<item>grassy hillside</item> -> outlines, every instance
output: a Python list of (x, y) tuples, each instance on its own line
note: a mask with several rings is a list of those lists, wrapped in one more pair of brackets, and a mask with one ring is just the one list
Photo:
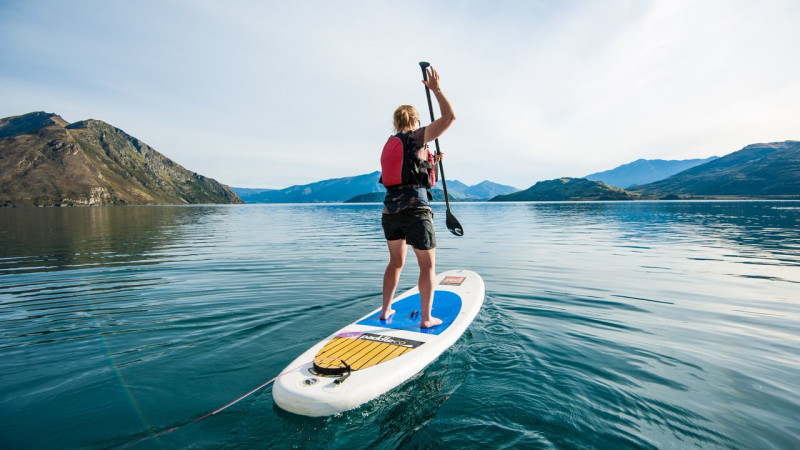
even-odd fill
[(656, 195), (705, 196), (768, 197), (793, 196), (800, 195), (800, 141), (786, 141), (763, 144), (753, 144), (735, 152), (712, 161), (692, 168), (660, 181), (636, 187), (631, 189), (642, 194)]
[(497, 196), (490, 201), (579, 201), (628, 200), (637, 199), (640, 195), (615, 187), (606, 185), (605, 183), (578, 178), (569, 178), (568, 177), (553, 180), (541, 181), (526, 190), (510, 194)]

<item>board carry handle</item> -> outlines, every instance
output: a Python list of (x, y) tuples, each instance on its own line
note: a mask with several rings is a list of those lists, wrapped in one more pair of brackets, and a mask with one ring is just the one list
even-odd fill
[[(321, 357), (319, 358), (315, 358), (312, 362), (315, 373), (316, 372), (320, 375), (327, 375), (338, 376), (346, 373), (350, 373), (351, 369), (350, 365), (345, 361), (343, 359), (331, 357)], [(331, 362), (337, 362), (342, 364), (331, 364)]]

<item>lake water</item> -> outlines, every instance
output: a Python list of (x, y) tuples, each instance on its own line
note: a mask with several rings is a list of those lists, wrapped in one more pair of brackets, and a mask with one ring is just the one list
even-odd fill
[[(381, 280), (387, 255), (380, 227), (380, 205), (278, 205), (0, 209), (0, 448), (149, 448), (698, 448), (800, 448), (800, 202), (624, 202), (620, 203), (454, 203), (453, 212), (465, 228), (465, 237), (451, 236), (444, 226), (444, 205), (436, 205), (437, 271), (466, 267), (483, 275), (488, 294), (481, 313), (459, 342), (419, 376), (361, 408), (330, 418), (307, 418), (285, 413), (275, 406), (268, 386), (217, 415), (183, 426), (269, 380), (305, 349), (379, 305)], [(416, 285), (417, 266), (411, 251), (400, 289)], [(145, 438), (176, 426), (180, 429), (155, 437)]]

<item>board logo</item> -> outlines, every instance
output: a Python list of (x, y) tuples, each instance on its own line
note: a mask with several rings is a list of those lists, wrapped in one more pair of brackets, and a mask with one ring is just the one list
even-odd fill
[(466, 279), (466, 277), (448, 276), (447, 275), (440, 283), (440, 285), (445, 285), (460, 286)]
[(414, 348), (418, 347), (425, 342), (413, 341), (415, 340), (397, 338), (389, 336), (384, 335), (380, 335), (368, 333), (365, 333), (358, 337), (358, 339), (367, 340), (371, 341), (376, 342), (384, 343), (397, 346), (410, 348)]
[(359, 332), (347, 331), (337, 334), (336, 338), (337, 337), (346, 338), (351, 338), (356, 339), (354, 338), (359, 338), (363, 333)]

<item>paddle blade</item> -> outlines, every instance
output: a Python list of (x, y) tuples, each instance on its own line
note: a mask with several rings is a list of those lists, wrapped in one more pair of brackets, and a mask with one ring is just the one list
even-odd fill
[(462, 227), (458, 220), (453, 216), (449, 209), (447, 209), (446, 214), (446, 225), (449, 231), (453, 234), (457, 236), (463, 236), (464, 232)]

